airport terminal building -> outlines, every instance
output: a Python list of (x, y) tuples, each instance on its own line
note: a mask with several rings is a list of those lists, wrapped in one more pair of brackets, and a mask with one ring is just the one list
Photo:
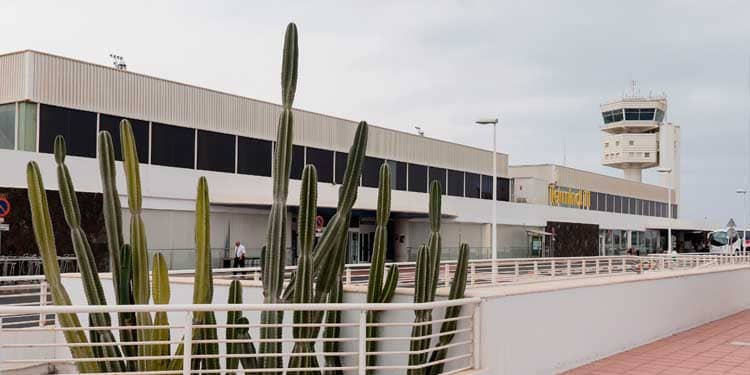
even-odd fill
[[(125, 117), (133, 124), (140, 162), (149, 249), (170, 253), (173, 268), (192, 266), (194, 211), (197, 178), (202, 175), (208, 178), (212, 208), (211, 236), (217, 262), (235, 239), (243, 242), (251, 258), (259, 256), (271, 202), (271, 160), (280, 105), (35, 51), (21, 51), (0, 56), (0, 194), (14, 205), (5, 220), (10, 230), (3, 233), (0, 255), (36, 253), (26, 199), (26, 162), (36, 160), (40, 165), (52, 206), (57, 205), (55, 167), (51, 153), (55, 136), (64, 135), (68, 146), (68, 163), (81, 203), (85, 226), (99, 230), (101, 200), (96, 147), (96, 132), (106, 129), (112, 133), (119, 158), (118, 122)], [(623, 179), (555, 165), (508, 166), (508, 154), (494, 154), (497, 164), (497, 201), (492, 202), (492, 151), (371, 125), (359, 196), (349, 229), (349, 263), (368, 262), (373, 242), (379, 165), (387, 161), (392, 169), (392, 215), (389, 224), (388, 259), (398, 261), (410, 260), (427, 237), (427, 191), (429, 181), (439, 180), (444, 188), (442, 232), (446, 258), (455, 252), (460, 242), (469, 243), (475, 257), (489, 256), (492, 203), (498, 206), (498, 250), (501, 257), (562, 256), (617, 254), (634, 247), (645, 253), (666, 249), (665, 230), (671, 220), (681, 250), (698, 246), (689, 236), (707, 228), (680, 219), (679, 180), (679, 126), (662, 123), (667, 101), (630, 98), (602, 106), (603, 120), (602, 163), (625, 170)], [(293, 259), (296, 252), (296, 210), (301, 172), (306, 163), (316, 165), (319, 181), (319, 214), (325, 223), (335, 212), (337, 192), (357, 122), (297, 109), (295, 115), (294, 145), (289, 200), (288, 247)], [(640, 182), (640, 168), (669, 167), (672, 189)], [(52, 207), (60, 251), (70, 253), (67, 230), (59, 208)], [(87, 232), (94, 247), (104, 246), (104, 233)], [(121, 195), (126, 192), (121, 169), (117, 181)], [(127, 201), (123, 194), (124, 220), (128, 220)]]

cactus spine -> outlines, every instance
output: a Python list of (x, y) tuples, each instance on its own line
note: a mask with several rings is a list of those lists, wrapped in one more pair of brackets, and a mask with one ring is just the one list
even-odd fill
[[(46, 194), (41, 175), (37, 163), (32, 161), (27, 164), (27, 179), (28, 191), (34, 234), (44, 265), (43, 269), (54, 304), (60, 306), (71, 305), (71, 300), (61, 281), (53, 229)], [(67, 328), (63, 333), (67, 343), (75, 345), (69, 347), (72, 357), (78, 359), (95, 358), (92, 348), (86, 345), (88, 341), (84, 331), (76, 329), (82, 327), (76, 313), (58, 313), (57, 318), (60, 327)], [(76, 367), (80, 373), (94, 373), (102, 371), (97, 360), (76, 362)]]
[[(437, 349), (431, 353), (429, 363), (445, 360), (447, 354), (447, 350), (446, 346), (453, 340), (457, 326), (457, 322), (455, 319), (460, 315), (462, 305), (448, 306), (445, 312), (444, 321), (441, 326), (441, 335), (438, 340)], [(464, 296), (467, 280), (469, 247), (466, 243), (462, 243), (460, 247), (458, 261), (451, 285), (449, 295), (449, 300), (462, 299)], [(425, 373), (428, 375), (436, 375), (443, 372), (445, 363), (438, 363), (429, 367)]]
[[(286, 228), (286, 205), (292, 157), (293, 118), (292, 107), (296, 90), (298, 61), (298, 40), (297, 29), (295, 23), (291, 23), (287, 26), (284, 43), (281, 80), (283, 109), (278, 123), (276, 146), (274, 150), (273, 167), (273, 201), (269, 221), (267, 236), (267, 246), (262, 255), (262, 276), (264, 303), (278, 303), (281, 296), (285, 264)], [(261, 359), (262, 368), (280, 368), (282, 363), (280, 355), (282, 347), (280, 342), (265, 342), (260, 343), (260, 352), (269, 355)], [(283, 311), (264, 311), (261, 315), (262, 324), (272, 325), (279, 324), (283, 321)], [(281, 328), (274, 326), (263, 326), (260, 331), (261, 339), (268, 339), (277, 340), (281, 338)]]
[[(375, 235), (368, 282), (367, 303), (389, 303), (393, 298), (398, 279), (398, 267), (394, 265), (390, 267), (385, 285), (383, 285), (387, 240), (387, 225), (389, 220), (391, 203), (391, 180), (389, 167), (387, 163), (382, 163), (379, 172), (379, 188), (377, 205), (376, 220), (377, 225)], [(378, 327), (368, 325), (379, 322), (379, 311), (369, 311), (367, 315), (367, 338), (373, 338), (378, 336)], [(367, 352), (377, 352), (378, 341), (367, 341)], [(367, 358), (367, 366), (376, 366), (377, 356), (370, 354)], [(368, 373), (375, 372), (368, 369)]]
[[(86, 297), (89, 305), (103, 305), (107, 304), (98, 274), (92, 250), (81, 225), (81, 217), (76, 194), (67, 166), (65, 165), (66, 147), (63, 137), (58, 135), (54, 142), (54, 154), (57, 165), (57, 173), (60, 199), (62, 204), (64, 217), (70, 229), (72, 246), (77, 258)], [(95, 354), (111, 358), (122, 357), (122, 354), (111, 331), (107, 330), (93, 330), (89, 332), (91, 341), (98, 343), (113, 343), (111, 345), (93, 347)], [(99, 327), (111, 327), (110, 315), (106, 313), (93, 313), (88, 316), (92, 326)], [(103, 364), (107, 371), (116, 372), (125, 370), (125, 361), (108, 361)]]
[[(315, 217), (317, 213), (317, 179), (316, 170), (313, 165), (307, 165), (303, 170), (298, 222), (298, 248), (300, 252), (298, 260), (298, 265), (295, 283), (294, 303), (313, 303), (313, 271), (312, 254), (314, 243), (314, 235)], [(288, 368), (294, 369), (319, 367), (315, 354), (314, 341), (295, 342), (292, 350), (293, 356), (290, 358)], [(317, 312), (309, 311), (295, 311), (293, 317), (295, 325), (309, 324), (313, 323)], [(313, 334), (318, 332), (312, 327), (300, 327), (294, 326), (292, 335), (297, 339), (313, 339)], [(292, 371), (291, 374), (314, 374), (320, 371)]]
[[(107, 238), (107, 243), (110, 260), (110, 266), (116, 301), (120, 305), (127, 305), (131, 303), (132, 295), (131, 283), (132, 279), (132, 258), (129, 247), (125, 251), (122, 227), (122, 216), (120, 200), (116, 185), (116, 176), (114, 150), (111, 135), (106, 131), (101, 131), (98, 136), (98, 156), (103, 195), (103, 213)], [(131, 326), (135, 324), (135, 314), (131, 312), (118, 313), (118, 320), (121, 327)], [(135, 340), (136, 336), (134, 330), (120, 329), (120, 339), (124, 342), (130, 342)], [(122, 348), (125, 355), (129, 357), (137, 355), (136, 346), (126, 345)], [(134, 371), (134, 367), (130, 364), (129, 370)]]

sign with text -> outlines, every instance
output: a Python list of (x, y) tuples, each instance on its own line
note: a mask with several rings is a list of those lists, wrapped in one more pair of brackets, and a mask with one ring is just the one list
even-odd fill
[(10, 202), (5, 195), (0, 195), (0, 218), (3, 218), (9, 215), (11, 210), (11, 206)]
[(549, 187), (549, 205), (554, 206), (575, 208), (586, 209), (590, 209), (591, 205), (591, 192), (586, 190), (562, 187), (551, 184)]

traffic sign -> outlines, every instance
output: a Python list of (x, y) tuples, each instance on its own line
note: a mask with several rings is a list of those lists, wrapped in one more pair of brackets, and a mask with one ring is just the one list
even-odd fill
[(0, 231), (9, 231), (9, 224), (0, 224)]
[(2, 218), (8, 216), (11, 211), (11, 205), (9, 200), (4, 196), (0, 196), (0, 218)]

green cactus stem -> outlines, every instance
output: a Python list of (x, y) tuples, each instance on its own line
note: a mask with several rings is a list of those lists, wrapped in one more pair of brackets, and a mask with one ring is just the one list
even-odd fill
[[(266, 248), (262, 255), (262, 276), (264, 303), (278, 303), (282, 293), (285, 263), (286, 230), (287, 210), (286, 205), (292, 157), (293, 119), (292, 106), (296, 90), (298, 63), (298, 38), (297, 29), (295, 23), (291, 23), (287, 26), (284, 43), (281, 80), (283, 109), (279, 119), (272, 171), (273, 185), (273, 201), (269, 218)], [(260, 352), (268, 356), (261, 358), (261, 367), (266, 368), (282, 368), (282, 359), (279, 355), (282, 349), (281, 342), (273, 342), (263, 341), (260, 345)], [(277, 325), (283, 321), (283, 311), (262, 311), (261, 316), (261, 322), (265, 325)], [(261, 339), (277, 340), (281, 338), (282, 331), (281, 327), (273, 326), (263, 326), (260, 330)]]
[[(308, 165), (303, 169), (298, 221), (298, 244), (299, 254), (297, 272), (295, 280), (295, 288), (294, 303), (313, 303), (314, 284), (312, 254), (315, 236), (315, 218), (317, 214), (317, 176), (315, 166)], [(288, 368), (314, 368), (319, 367), (315, 355), (314, 342), (308, 340), (304, 342), (295, 342), (292, 351), (293, 356), (290, 358)], [(317, 313), (312, 311), (295, 311), (293, 315), (294, 324), (293, 337), (297, 339), (313, 339), (312, 333), (318, 333), (313, 327), (298, 327), (297, 325), (313, 323)], [(319, 373), (319, 371), (291, 371), (290, 374), (312, 374)]]
[[(63, 137), (58, 135), (54, 142), (54, 154), (57, 165), (57, 173), (60, 199), (63, 209), (64, 217), (70, 229), (71, 240), (78, 263), (84, 290), (89, 305), (107, 305), (107, 304), (96, 267), (94, 256), (87, 238), (81, 226), (81, 216), (76, 194), (70, 173), (65, 163), (66, 147)], [(108, 358), (122, 357), (122, 354), (111, 331), (107, 330), (91, 330), (89, 334), (92, 342), (101, 343), (111, 343), (113, 345), (95, 346), (94, 351), (97, 355)], [(111, 326), (111, 319), (109, 313), (90, 313), (89, 319), (92, 326), (101, 328)], [(124, 371), (126, 367), (124, 361), (120, 360), (104, 361), (102, 365), (110, 372)]]
[[(169, 363), (170, 349), (170, 332), (167, 312), (155, 312), (154, 323), (155, 326), (163, 326), (167, 328), (155, 328), (151, 334), (153, 342), (163, 341), (168, 343), (162, 344), (150, 344), (154, 347), (152, 352), (154, 356), (160, 356), (165, 358), (150, 362), (150, 367), (152, 371), (163, 371), (167, 369)], [(154, 304), (169, 304), (170, 298), (170, 288), (168, 272), (166, 261), (161, 253), (156, 253), (153, 258), (152, 291)]]
[[(132, 254), (126, 255), (122, 253), (124, 244), (123, 236), (121, 204), (116, 184), (116, 175), (114, 149), (112, 138), (109, 132), (101, 131), (98, 136), (98, 158), (103, 194), (103, 214), (105, 225), (112, 278), (117, 304), (122, 305), (127, 305), (131, 303), (132, 295), (131, 283), (132, 271)], [(118, 316), (119, 326), (124, 327), (135, 325), (135, 314), (131, 312), (120, 312)], [(135, 331), (126, 329), (120, 329), (120, 340), (124, 342), (130, 342), (135, 340)], [(122, 350), (128, 358), (137, 355), (137, 348), (132, 345), (123, 345)], [(129, 370), (135, 371), (135, 368), (129, 363)]]
[[(460, 315), (462, 306), (458, 305), (450, 306), (446, 309), (444, 317), (445, 321), (441, 324), (441, 335), (438, 340), (437, 349), (431, 353), (429, 362), (432, 363), (446, 359), (447, 354), (447, 350), (446, 346), (450, 344), (456, 334), (454, 332), (457, 328), (457, 322), (456, 318)], [(458, 260), (449, 293), (449, 300), (463, 299), (467, 281), (468, 266), (469, 247), (466, 243), (462, 243), (460, 247)], [(443, 372), (445, 364), (441, 362), (430, 366), (425, 373), (428, 375), (436, 375)]]
[[(52, 298), (53, 303), (58, 306), (64, 306), (71, 305), (71, 300), (61, 281), (55, 241), (46, 193), (37, 163), (32, 161), (27, 164), (27, 177), (28, 195), (32, 217), (33, 228), (35, 239), (43, 261), (43, 270)], [(77, 314), (71, 313), (58, 313), (57, 318), (58, 324), (66, 329), (63, 333), (73, 358), (80, 359), (92, 358), (92, 361), (80, 361), (75, 364), (80, 373), (97, 373), (105, 370), (100, 367), (100, 362), (96, 360), (91, 346), (87, 346), (88, 340), (84, 330), (80, 329), (81, 325)]]

